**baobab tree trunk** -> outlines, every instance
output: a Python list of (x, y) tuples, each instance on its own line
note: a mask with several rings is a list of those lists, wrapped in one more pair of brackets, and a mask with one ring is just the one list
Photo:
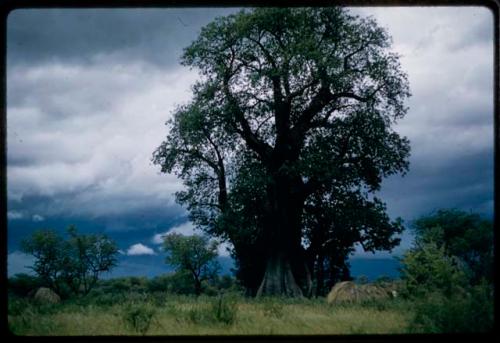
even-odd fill
[(300, 297), (304, 296), (302, 290), (297, 281), (299, 275), (304, 275), (304, 271), (299, 270), (304, 268), (305, 262), (303, 251), (301, 244), (301, 218), (303, 201), (292, 193), (293, 188), (287, 177), (279, 177), (268, 187), (267, 194), (270, 201), (268, 209), (265, 231), (267, 246), (267, 260), (263, 279), (257, 292), (257, 296), (279, 296)]
[(261, 284), (257, 292), (257, 296), (277, 296), (302, 297), (302, 291), (296, 282), (292, 269), (292, 265), (287, 257), (283, 254), (278, 254), (269, 258), (266, 266), (266, 270)]

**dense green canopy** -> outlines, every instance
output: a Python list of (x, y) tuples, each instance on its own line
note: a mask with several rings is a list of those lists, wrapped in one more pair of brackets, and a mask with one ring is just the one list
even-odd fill
[(193, 222), (208, 232), (233, 243), (239, 277), (252, 293), (298, 296), (310, 293), (314, 282), (319, 293), (339, 279), (348, 277), (347, 257), (357, 242), (369, 251), (393, 248), (400, 241), (393, 235), (402, 231), (401, 222), (388, 219), (383, 202), (372, 196), (385, 176), (406, 171), (408, 167), (409, 142), (390, 127), (406, 113), (405, 100), (409, 95), (407, 79), (400, 67), (397, 55), (390, 51), (390, 37), (374, 20), (352, 16), (345, 8), (260, 8), (217, 19), (202, 29), (198, 38), (184, 50), (183, 64), (198, 69), (201, 79), (193, 88), (193, 98), (190, 103), (177, 109), (169, 123), (169, 135), (155, 152), (153, 160), (162, 167), (163, 172), (175, 172), (184, 182), (186, 189), (177, 194), (178, 201), (187, 206)]

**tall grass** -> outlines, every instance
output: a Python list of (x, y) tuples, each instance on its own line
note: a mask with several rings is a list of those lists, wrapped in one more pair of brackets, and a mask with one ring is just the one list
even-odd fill
[(403, 333), (408, 332), (412, 317), (409, 304), (369, 305), (329, 306), (324, 299), (281, 299), (277, 298), (255, 299), (225, 295), (214, 297), (202, 296), (198, 297), (163, 295), (158, 293), (154, 297), (150, 296), (131, 295), (121, 302), (101, 304), (98, 298), (90, 299), (78, 299), (51, 306), (40, 306), (23, 299), (9, 299), (9, 326), (12, 332), (19, 335), (208, 335), (271, 335), (275, 334), (288, 335), (315, 334), (353, 334)]
[(145, 302), (143, 303), (132, 303), (128, 304), (123, 313), (123, 318), (126, 323), (131, 328), (136, 332), (145, 335), (151, 326), (156, 312), (156, 309), (151, 303)]

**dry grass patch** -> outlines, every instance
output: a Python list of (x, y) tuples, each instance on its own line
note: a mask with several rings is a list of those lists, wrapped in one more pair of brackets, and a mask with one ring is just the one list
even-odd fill
[[(407, 332), (408, 324), (411, 319), (407, 312), (408, 306), (398, 307), (388, 306), (383, 307), (355, 305), (328, 305), (323, 299), (292, 301), (284, 299), (264, 299), (260, 300), (240, 298), (235, 300), (234, 304), (227, 308), (235, 313), (219, 313), (217, 318), (217, 299), (206, 297), (197, 299), (179, 298), (168, 299), (164, 304), (156, 306), (151, 303), (147, 306), (154, 306), (154, 314), (150, 325), (144, 334), (149, 335), (273, 335), (356, 334), (403, 333)], [(14, 334), (25, 335), (138, 335), (142, 334), (128, 325), (125, 316), (126, 311), (132, 307), (131, 302), (104, 307), (94, 304), (82, 307), (60, 304), (48, 311), (41, 312), (34, 306), (28, 306), (14, 315), (9, 315), (9, 325)]]

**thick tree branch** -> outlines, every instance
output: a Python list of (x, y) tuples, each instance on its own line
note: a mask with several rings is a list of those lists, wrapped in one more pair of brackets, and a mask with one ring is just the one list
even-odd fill
[(215, 151), (217, 158), (217, 162), (218, 168), (213, 169), (217, 175), (219, 190), (218, 198), (220, 210), (223, 210), (227, 205), (228, 200), (225, 170), (224, 161), (217, 145), (212, 139), (210, 133), (203, 127), (202, 129), (204, 134)]
[(180, 153), (192, 156), (193, 157), (197, 158), (205, 162), (216, 171), (218, 170), (218, 164), (204, 156), (203, 154), (196, 150), (184, 149), (177, 149)]
[(265, 160), (269, 160), (272, 149), (268, 144), (258, 138), (258, 136), (252, 131), (248, 122), (245, 118), (243, 110), (241, 109), (236, 100), (230, 91), (228, 83), (229, 79), (224, 80), (224, 93), (228, 101), (237, 121), (240, 125), (242, 129), (237, 131), (247, 143), (249, 147), (257, 153), (261, 159)]

